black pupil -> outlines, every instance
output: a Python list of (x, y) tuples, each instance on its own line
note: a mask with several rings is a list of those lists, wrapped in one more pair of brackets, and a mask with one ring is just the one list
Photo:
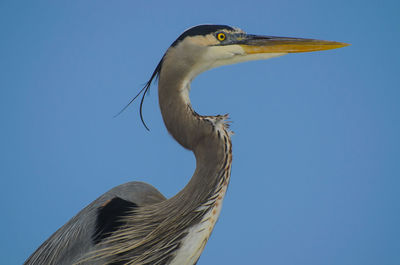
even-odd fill
[(222, 40), (224, 39), (224, 34), (220, 33), (219, 35), (219, 39)]

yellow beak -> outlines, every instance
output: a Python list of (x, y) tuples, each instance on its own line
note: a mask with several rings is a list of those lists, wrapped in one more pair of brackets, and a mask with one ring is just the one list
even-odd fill
[(308, 52), (326, 50), (339, 48), (351, 45), (349, 44), (339, 42), (311, 39), (298, 38), (278, 37), (263, 36), (251, 35), (247, 35), (244, 39), (240, 40), (237, 44), (241, 46), (247, 54), (274, 53), (291, 53)]

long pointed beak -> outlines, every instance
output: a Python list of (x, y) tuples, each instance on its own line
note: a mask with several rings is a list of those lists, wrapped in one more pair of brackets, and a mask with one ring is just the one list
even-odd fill
[(298, 38), (280, 37), (268, 36), (246, 35), (246, 37), (237, 43), (242, 47), (247, 54), (275, 53), (291, 53), (308, 52), (326, 50), (339, 48), (349, 46), (349, 44), (338, 42), (312, 39)]

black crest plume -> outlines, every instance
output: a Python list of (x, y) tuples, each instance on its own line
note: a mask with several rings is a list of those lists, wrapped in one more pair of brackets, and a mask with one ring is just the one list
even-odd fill
[(142, 97), (140, 103), (140, 109), (139, 111), (141, 120), (146, 130), (150, 131), (150, 130), (146, 124), (143, 117), (143, 104), (145, 96), (148, 92), (150, 88), (153, 81), (153, 80), (157, 80), (160, 74), (161, 66), (162, 66), (163, 58), (162, 58), (158, 64), (156, 68), (150, 78), (146, 83), (144, 86), (132, 100), (119, 112), (113, 117), (115, 117), (121, 114), (135, 99), (139, 97), (140, 94), (142, 94)]

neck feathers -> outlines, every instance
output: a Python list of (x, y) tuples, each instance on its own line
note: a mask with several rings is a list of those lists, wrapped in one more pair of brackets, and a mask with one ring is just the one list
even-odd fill
[[(196, 169), (190, 181), (182, 191), (168, 201), (172, 205), (180, 205), (185, 209), (179, 213), (186, 212), (187, 216), (182, 218), (187, 225), (187, 246), (198, 246), (194, 249), (185, 248), (185, 240), (183, 240), (183, 250), (178, 252), (175, 261), (179, 264), (194, 264), (195, 260), (186, 258), (186, 252), (192, 252), (191, 257), (199, 257), (218, 218), (224, 196), (229, 182), (232, 158), (232, 153), (229, 127), (227, 121), (228, 115), (208, 116), (202, 116), (196, 113), (192, 108), (189, 97), (190, 84), (193, 74), (184, 70), (194, 68), (191, 67), (176, 66), (166, 58), (164, 67), (161, 71), (159, 81), (159, 102), (164, 122), (169, 132), (180, 145), (194, 152), (196, 159)], [(179, 67), (179, 71), (173, 67)]]
[[(208, 116), (201, 116), (194, 111), (191, 105), (189, 95), (191, 81), (197, 75), (198, 71), (189, 69), (199, 69), (196, 66), (196, 58), (179, 58), (180, 54), (178, 49), (173, 48), (169, 50), (164, 58), (159, 78), (159, 103), (164, 122), (169, 133), (173, 136), (175, 140), (185, 148), (193, 151), (196, 157), (196, 170), (191, 180), (185, 188), (179, 193), (185, 193), (190, 188), (189, 196), (196, 194), (200, 191), (207, 192), (214, 189), (218, 181), (217, 172), (224, 166), (231, 151), (230, 131), (226, 120), (228, 115)], [(178, 58), (179, 60), (172, 60), (172, 58)]]

